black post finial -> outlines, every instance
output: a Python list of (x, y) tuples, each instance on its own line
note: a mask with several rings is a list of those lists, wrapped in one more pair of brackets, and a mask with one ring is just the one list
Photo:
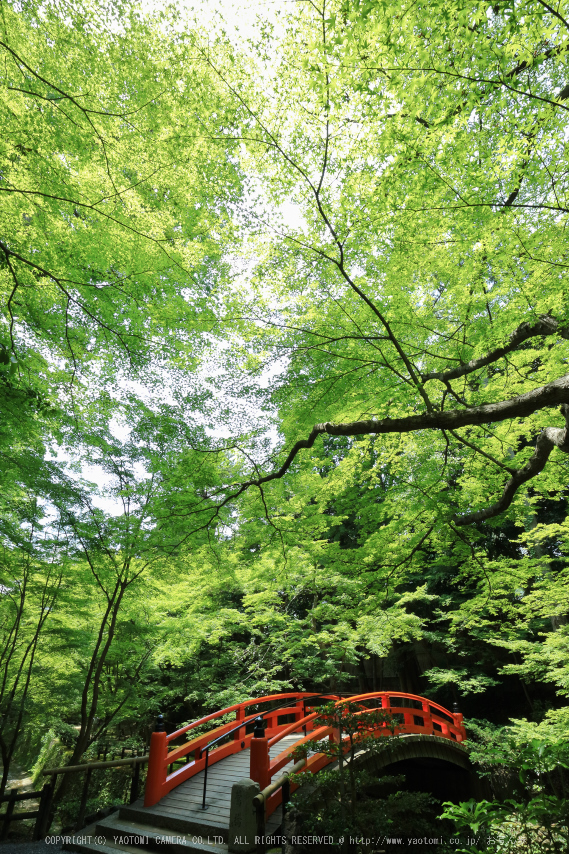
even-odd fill
[(165, 728), (164, 719), (162, 714), (159, 714), (157, 718), (155, 730), (155, 732), (165, 732)]
[(453, 707), (453, 714), (459, 714), (460, 712), (460, 710), (457, 702), (454, 702)]
[(264, 738), (264, 732), (263, 719), (261, 715), (255, 719), (255, 726), (253, 734), (254, 738)]

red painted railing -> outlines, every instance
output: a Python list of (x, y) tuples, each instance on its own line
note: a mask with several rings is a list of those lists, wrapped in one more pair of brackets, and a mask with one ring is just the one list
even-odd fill
[[(466, 731), (463, 725), (463, 714), (452, 713), (439, 704), (413, 694), (393, 692), (372, 692), (339, 699), (335, 706), (348, 702), (362, 705), (362, 714), (375, 712), (379, 707), (375, 705), (368, 709), (363, 708), (366, 701), (381, 701), (381, 711), (392, 718), (391, 725), (387, 722), (381, 724), (369, 735), (376, 738), (407, 734), (435, 735), (460, 743), (466, 739)], [(291, 752), (309, 741), (329, 739), (339, 743), (340, 735), (337, 726), (322, 726), (313, 730), (313, 722), (321, 712), (316, 711), (297, 723), (284, 727), (272, 738), (256, 739), (251, 742), (251, 763), (250, 778), (259, 783), (261, 791), (269, 785), (273, 776), (291, 761)], [(299, 739), (293, 747), (289, 747), (270, 762), (268, 758), (270, 748), (284, 737), (305, 726), (312, 730), (311, 734)], [(308, 756), (302, 771), (316, 773), (328, 764), (334, 761), (336, 757), (321, 753), (316, 753)], [(266, 817), (270, 816), (282, 799), (282, 791), (278, 790), (266, 801)], [(350, 745), (349, 735), (342, 738), (344, 753), (348, 752)], [(290, 792), (299, 786), (290, 780)], [(266, 747), (258, 746), (256, 742), (266, 742)]]
[[(312, 739), (329, 738), (339, 742), (338, 728), (321, 726), (315, 731), (313, 722), (320, 711), (309, 712), (311, 699), (322, 698), (335, 701), (337, 705), (343, 702), (356, 702), (362, 705), (362, 715), (366, 712), (365, 703), (375, 700), (374, 712), (380, 700), (383, 712), (400, 718), (394, 726), (380, 725), (373, 733), (374, 737), (412, 733), (438, 735), (460, 743), (466, 739), (462, 715), (451, 713), (438, 704), (413, 694), (392, 692), (374, 692), (347, 697), (302, 692), (279, 694), (250, 699), (209, 715), (168, 735), (164, 732), (152, 733), (144, 805), (152, 806), (174, 788), (204, 769), (206, 760), (203, 752), (208, 744), (226, 733), (232, 736), (228, 743), (216, 746), (209, 754), (209, 766), (236, 752), (250, 748), (250, 777), (260, 785), (261, 791), (268, 786), (273, 775), (289, 763), (291, 751)], [(233, 719), (220, 725), (170, 750), (169, 743), (185, 734), (228, 715), (234, 715)], [(302, 729), (303, 733), (293, 747), (288, 747), (271, 762), (269, 758), (269, 749), (287, 735)], [(304, 769), (315, 773), (333, 760), (324, 753), (309, 755)], [(264, 738), (254, 738), (252, 733), (246, 734), (246, 725), (253, 722), (258, 715), (263, 715), (267, 723)], [(266, 816), (270, 815), (280, 802), (282, 795), (280, 789), (267, 801)], [(181, 767), (168, 773), (174, 762), (185, 758), (187, 763)], [(263, 704), (279, 702), (278, 708), (262, 711)], [(294, 723), (279, 722), (279, 718), (294, 716)], [(241, 720), (244, 725), (230, 733)], [(258, 709), (254, 712), (248, 712), (252, 706)], [(291, 782), (291, 790), (297, 787)]]
[[(234, 728), (236, 723), (243, 721), (243, 726), (233, 733), (232, 739), (229, 743), (218, 746), (209, 754), (209, 766), (232, 754), (248, 748), (253, 737), (252, 733), (246, 734), (246, 724), (251, 722), (262, 713), (267, 721), (267, 733), (274, 736), (284, 725), (278, 725), (278, 718), (294, 714), (295, 720), (299, 721), (306, 715), (306, 706), (311, 698), (326, 696), (332, 699), (339, 699), (337, 695), (323, 695), (315, 693), (294, 692), (249, 699), (204, 717), (168, 735), (164, 732), (154, 732), (151, 738), (144, 806), (152, 806), (174, 788), (204, 769), (205, 765), (204, 749), (209, 742)], [(233, 719), (219, 725), (173, 749), (169, 749), (170, 743), (182, 736), (208, 723), (217, 721), (228, 715), (234, 715)], [(280, 701), (279, 709), (265, 711), (261, 708), (249, 714), (248, 709)], [(168, 774), (169, 765), (186, 757), (186, 764)], [(290, 700), (290, 707), (281, 708), (284, 700)]]

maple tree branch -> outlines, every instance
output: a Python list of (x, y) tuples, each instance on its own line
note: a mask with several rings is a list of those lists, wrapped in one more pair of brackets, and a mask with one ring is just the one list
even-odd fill
[(481, 368), (498, 360), (514, 350), (523, 342), (533, 337), (551, 335), (556, 333), (569, 340), (569, 325), (564, 325), (550, 315), (542, 315), (536, 323), (532, 324), (526, 321), (519, 325), (510, 336), (508, 343), (491, 351), (484, 356), (472, 360), (467, 363), (442, 372), (433, 372), (423, 375), (422, 379), (425, 383), (430, 380), (437, 379), (445, 383), (449, 381), (469, 374)]
[[(185, 272), (189, 272), (186, 268), (175, 260), (166, 250), (162, 245), (162, 241), (140, 231), (97, 207), (106, 198), (112, 198), (115, 194), (110, 197), (103, 197), (93, 204), (45, 193), (38, 190), (29, 190), (13, 187), (0, 187), (0, 192), (15, 193), (25, 196), (39, 196), (39, 197), (70, 204), (78, 208), (80, 207), (94, 212), (98, 215), (130, 232), (146, 239), (157, 246), (167, 257), (174, 265)], [(14, 251), (10, 253), (16, 258)]]
[(523, 468), (516, 470), (506, 485), (500, 498), (497, 502), (485, 509), (457, 516), (453, 520), (455, 525), (462, 526), (480, 522), (498, 515), (506, 510), (510, 505), (518, 488), (524, 483), (533, 478), (543, 470), (552, 451), (556, 447), (565, 453), (569, 453), (569, 406), (565, 404), (561, 407), (561, 411), (565, 417), (566, 426), (562, 428), (547, 427), (539, 435), (533, 455)]
[(569, 23), (558, 11), (551, 7), (548, 3), (543, 0), (537, 0), (542, 6), (560, 21), (569, 29)]
[(459, 442), (470, 448), (490, 461), (497, 466), (507, 471), (514, 476), (516, 470), (511, 467), (506, 465), (498, 460), (496, 458), (461, 436), (453, 430), (447, 431)]
[[(67, 308), (65, 314), (66, 320), (65, 325), (67, 342), (74, 364), (74, 374), (77, 369), (77, 365), (74, 352), (68, 336), (68, 307), (71, 302), (78, 307), (97, 325), (117, 337), (127, 354), (131, 357), (131, 351), (122, 334), (105, 323), (89, 310), (85, 304), (75, 297), (64, 287), (63, 282), (71, 282), (77, 285), (83, 285), (68, 279), (59, 277), (49, 271), (12, 250), (0, 240), (0, 248), (12, 273), (18, 287), (18, 283), (10, 259), (14, 258), (54, 282), (67, 299)], [(16, 290), (15, 286), (8, 302), (8, 307), (12, 321), (10, 329), (12, 329), (14, 320), (10, 307), (10, 303)], [(133, 337), (143, 340), (141, 335), (129, 333)]]
[[(463, 410), (453, 410), (430, 412), (399, 418), (388, 418), (334, 424), (330, 422), (315, 424), (307, 438), (297, 440), (279, 469), (267, 475), (243, 482), (234, 492), (227, 492), (225, 488), (218, 491), (217, 496), (224, 496), (214, 508), (209, 507), (197, 508), (184, 515), (192, 515), (212, 511), (210, 519), (196, 530), (207, 529), (223, 508), (243, 494), (252, 486), (258, 486), (282, 478), (286, 473), (301, 450), (311, 448), (319, 435), (342, 436), (405, 433), (428, 429), (449, 430), (528, 416), (543, 408), (560, 404), (569, 405), (569, 374), (550, 383), (508, 400), (476, 406)], [(485, 518), (498, 514), (508, 507), (518, 486), (541, 471), (554, 445), (569, 452), (565, 430), (547, 427), (543, 434), (551, 445), (542, 465), (541, 463), (544, 440), (538, 440), (540, 454), (536, 464), (533, 460), (513, 476), (506, 488), (510, 497), (506, 504), (498, 503), (485, 511), (477, 511)], [(455, 524), (465, 525), (478, 520), (477, 514), (469, 514), (454, 520)]]
[[(476, 84), (486, 84), (495, 88), (502, 86), (512, 92), (543, 103), (569, 111), (569, 107), (559, 102), (566, 99), (566, 86), (556, 96), (556, 100), (552, 100), (530, 92), (519, 89), (507, 83), (506, 79), (514, 76), (515, 72), (520, 73), (524, 68), (521, 64), (515, 71), (505, 73), (502, 78), (496, 78), (474, 77), (470, 75), (431, 66), (399, 66), (383, 68), (376, 66), (366, 66), (366, 70), (376, 70), (382, 72), (419, 72), (423, 73), (428, 72), (450, 77)], [(569, 42), (559, 46), (559, 52), (569, 50)]]
[(404, 363), (412, 382), (417, 389), (423, 400), (428, 411), (432, 411), (432, 404), (415, 370), (398, 340), (394, 334), (389, 323), (379, 310), (371, 298), (364, 293), (354, 282), (346, 270), (343, 243), (324, 208), (321, 196), (321, 192), (329, 160), (329, 149), (330, 131), (329, 118), (326, 122), (326, 133), (323, 160), (318, 185), (313, 182), (307, 173), (283, 147), (257, 114), (249, 106), (240, 94), (226, 79), (208, 57), (207, 63), (227, 87), (239, 100), (250, 115), (270, 140), (270, 144), (297, 173), (304, 179), (312, 194), (320, 217), (338, 249), (339, 258), (334, 258), (312, 247), (310, 248), (333, 263), (352, 290), (361, 298), (381, 322), (391, 343)]

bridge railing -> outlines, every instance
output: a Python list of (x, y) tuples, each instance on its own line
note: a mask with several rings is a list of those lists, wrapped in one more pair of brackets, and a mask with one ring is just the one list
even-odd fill
[[(291, 717), (298, 722), (306, 716), (306, 707), (309, 702), (320, 698), (339, 699), (338, 695), (309, 692), (290, 692), (257, 698), (250, 698), (242, 702), (210, 714), (169, 734), (159, 728), (151, 736), (144, 806), (152, 806), (174, 788), (206, 768), (206, 760), (209, 766), (232, 754), (248, 748), (253, 738), (252, 732), (246, 732), (258, 716), (262, 716), (267, 722), (266, 734), (273, 735), (289, 723), (282, 719)], [(211, 723), (213, 728), (190, 739), (180, 746), (174, 746), (172, 742), (185, 735), (191, 736), (193, 731)], [(211, 741), (218, 742), (224, 736), (232, 737), (228, 742), (215, 745), (212, 751), (206, 750)], [(215, 726), (216, 721), (229, 715), (234, 715), (232, 720)], [(262, 706), (276, 703), (276, 707), (262, 710)], [(173, 765), (185, 759), (185, 764), (175, 769)], [(251, 708), (256, 709), (252, 714), (246, 712)], [(235, 723), (242, 723), (237, 729)]]
[[(463, 725), (463, 715), (457, 712), (452, 713), (439, 704), (413, 694), (402, 692), (371, 692), (337, 700), (336, 708), (347, 702), (359, 704), (362, 708), (361, 715), (379, 709), (393, 720), (391, 726), (386, 722), (381, 723), (369, 736), (376, 738), (406, 734), (436, 735), (460, 743), (466, 739), (466, 731)], [(291, 753), (311, 742), (327, 739), (343, 744), (343, 753), (350, 749), (350, 737), (340, 735), (337, 725), (328, 725), (313, 729), (315, 719), (319, 716), (319, 712), (314, 712), (304, 718), (283, 728), (272, 737), (256, 738), (251, 741), (250, 778), (259, 783), (262, 791), (269, 787), (273, 776), (291, 762)], [(287, 736), (296, 732), (302, 728), (305, 734), (295, 743), (294, 748), (289, 747), (270, 762), (269, 749)], [(332, 755), (321, 753), (314, 753), (306, 758), (306, 763), (302, 770), (316, 773), (335, 759)], [(265, 799), (266, 816), (270, 816), (282, 800), (282, 792), (280, 788)], [(289, 790), (294, 791), (298, 786), (291, 778)], [(366, 708), (365, 703), (374, 703), (370, 709)], [(306, 735), (308, 729), (312, 730), (310, 735)]]
[[(274, 774), (289, 763), (292, 748), (288, 748), (271, 762), (269, 758), (269, 749), (283, 738), (302, 729), (304, 735), (295, 743), (295, 748), (317, 737), (336, 739), (333, 728), (323, 727), (313, 732), (314, 720), (318, 715), (318, 711), (306, 713), (317, 699), (327, 699), (340, 704), (347, 701), (360, 703), (364, 714), (367, 705), (381, 709), (396, 719), (395, 734), (416, 733), (437, 735), (459, 742), (467, 738), (460, 713), (451, 713), (439, 704), (410, 693), (383, 691), (349, 696), (308, 692), (291, 692), (250, 699), (210, 714), (169, 734), (159, 728), (151, 737), (144, 805), (150, 807), (180, 784), (206, 768), (234, 753), (251, 747), (250, 776), (264, 789), (269, 785)], [(315, 754), (309, 758), (306, 769), (315, 773), (332, 760), (323, 754)], [(250, 730), (259, 715), (267, 722), (263, 738), (255, 738)], [(280, 801), (280, 791), (267, 802), (268, 816)], [(386, 726), (378, 728), (375, 737), (390, 735), (391, 731)], [(183, 736), (190, 737), (184, 744), (174, 747), (173, 742)], [(211, 729), (196, 735), (194, 730), (212, 724)], [(219, 723), (219, 719), (231, 715), (231, 720)], [(174, 765), (185, 760), (181, 768)]]

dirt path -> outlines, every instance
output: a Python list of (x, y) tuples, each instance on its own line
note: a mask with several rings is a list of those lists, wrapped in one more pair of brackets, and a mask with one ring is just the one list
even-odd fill
[(6, 790), (8, 793), (11, 788), (16, 788), (20, 791), (32, 791), (33, 787), (32, 778), (19, 766), (15, 763), (12, 763), (12, 767), (8, 779)]

